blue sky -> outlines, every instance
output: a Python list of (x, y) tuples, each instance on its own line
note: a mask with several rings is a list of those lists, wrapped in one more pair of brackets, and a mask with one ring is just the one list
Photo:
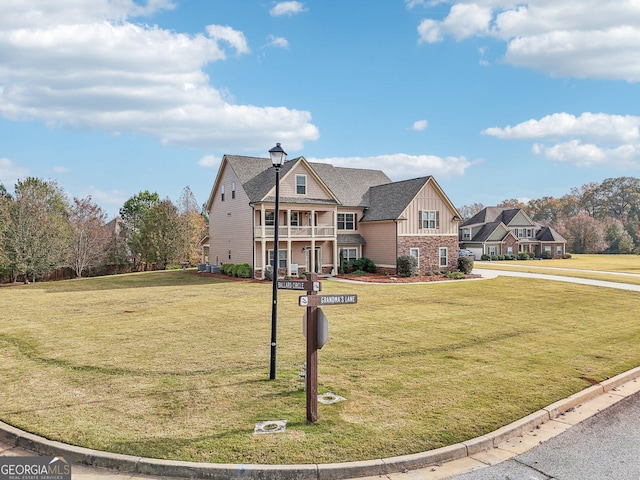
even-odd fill
[(386, 0), (381, 2), (322, 0), (278, 1), (258, 0), (4, 0), (0, 4), (0, 181), (11, 191), (16, 180), (28, 176), (56, 179), (72, 197), (90, 196), (113, 217), (126, 199), (144, 189), (175, 200), (188, 184), (201, 204), (206, 202), (223, 154), (265, 156), (278, 141), (292, 158), (302, 156), (312, 161), (328, 161), (337, 166), (381, 169), (394, 180), (433, 175), (457, 207), (477, 202), (490, 206), (509, 198), (526, 199), (564, 195), (574, 187), (611, 177), (638, 176), (640, 168), (640, 3), (636, 0), (470, 0)]

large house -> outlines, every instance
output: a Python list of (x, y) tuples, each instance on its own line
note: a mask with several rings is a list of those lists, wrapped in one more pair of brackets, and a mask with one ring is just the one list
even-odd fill
[[(341, 255), (347, 261), (367, 256), (382, 271), (395, 272), (398, 257), (408, 255), (417, 256), (420, 271), (433, 270), (449, 270), (457, 268), (459, 214), (433, 177), (429, 176), (394, 183), (380, 170), (343, 168), (324, 163), (308, 162), (303, 156), (287, 161), (281, 168), (279, 216), (278, 274), (294, 276), (303, 272), (338, 273)], [(211, 264), (234, 263), (248, 263), (257, 278), (264, 278), (266, 265), (272, 265), (274, 254), (275, 169), (269, 159), (243, 156), (224, 155), (207, 204), (210, 222), (209, 241), (209, 260)]]
[(560, 234), (550, 227), (535, 222), (520, 208), (486, 207), (470, 219), (461, 224), (459, 232), (460, 247), (471, 251), (476, 259), (480, 259), (483, 254), (491, 256), (510, 255), (516, 255), (520, 252), (532, 253), (539, 258), (545, 256), (552, 258), (562, 257), (565, 253), (566, 241)]

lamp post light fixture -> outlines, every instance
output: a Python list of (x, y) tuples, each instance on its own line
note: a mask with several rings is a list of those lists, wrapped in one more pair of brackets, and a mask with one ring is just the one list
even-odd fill
[(272, 274), (273, 278), (272, 297), (271, 341), (270, 370), (270, 380), (276, 379), (276, 348), (277, 326), (277, 288), (279, 257), (279, 193), (280, 169), (283, 165), (286, 159), (287, 154), (281, 147), (280, 143), (277, 143), (275, 147), (269, 150), (271, 160), (276, 173), (275, 188), (274, 236), (273, 253)]

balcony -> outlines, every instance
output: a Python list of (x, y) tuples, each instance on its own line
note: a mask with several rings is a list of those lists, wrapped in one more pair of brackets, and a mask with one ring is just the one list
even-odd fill
[[(313, 238), (318, 239), (330, 239), (335, 237), (335, 227), (331, 226), (279, 226), (279, 230), (278, 234), (280, 240), (292, 239), (295, 240), (304, 240)], [(258, 226), (260, 227), (255, 227), (254, 236), (256, 240), (267, 239), (273, 239), (274, 235), (274, 226)]]

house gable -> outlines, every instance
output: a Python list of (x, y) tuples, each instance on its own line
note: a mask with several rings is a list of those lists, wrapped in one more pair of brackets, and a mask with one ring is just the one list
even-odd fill
[[(304, 157), (299, 158), (286, 163), (287, 168), (284, 169), (280, 180), (280, 193), (281, 201), (285, 203), (340, 203), (338, 199)], [(275, 178), (271, 188), (262, 200), (267, 201), (275, 201)]]
[(535, 223), (530, 218), (523, 210), (517, 210), (510, 220), (507, 222), (503, 221), (507, 226), (511, 228), (516, 227), (534, 227)]
[[(456, 208), (452, 204), (442, 190), (433, 177), (429, 177), (423, 186), (413, 198), (403, 211), (399, 218), (407, 220), (401, 223), (399, 230), (399, 235), (457, 235), (459, 215)], [(432, 212), (425, 215), (435, 216), (437, 220), (435, 229), (425, 227), (424, 212)]]

